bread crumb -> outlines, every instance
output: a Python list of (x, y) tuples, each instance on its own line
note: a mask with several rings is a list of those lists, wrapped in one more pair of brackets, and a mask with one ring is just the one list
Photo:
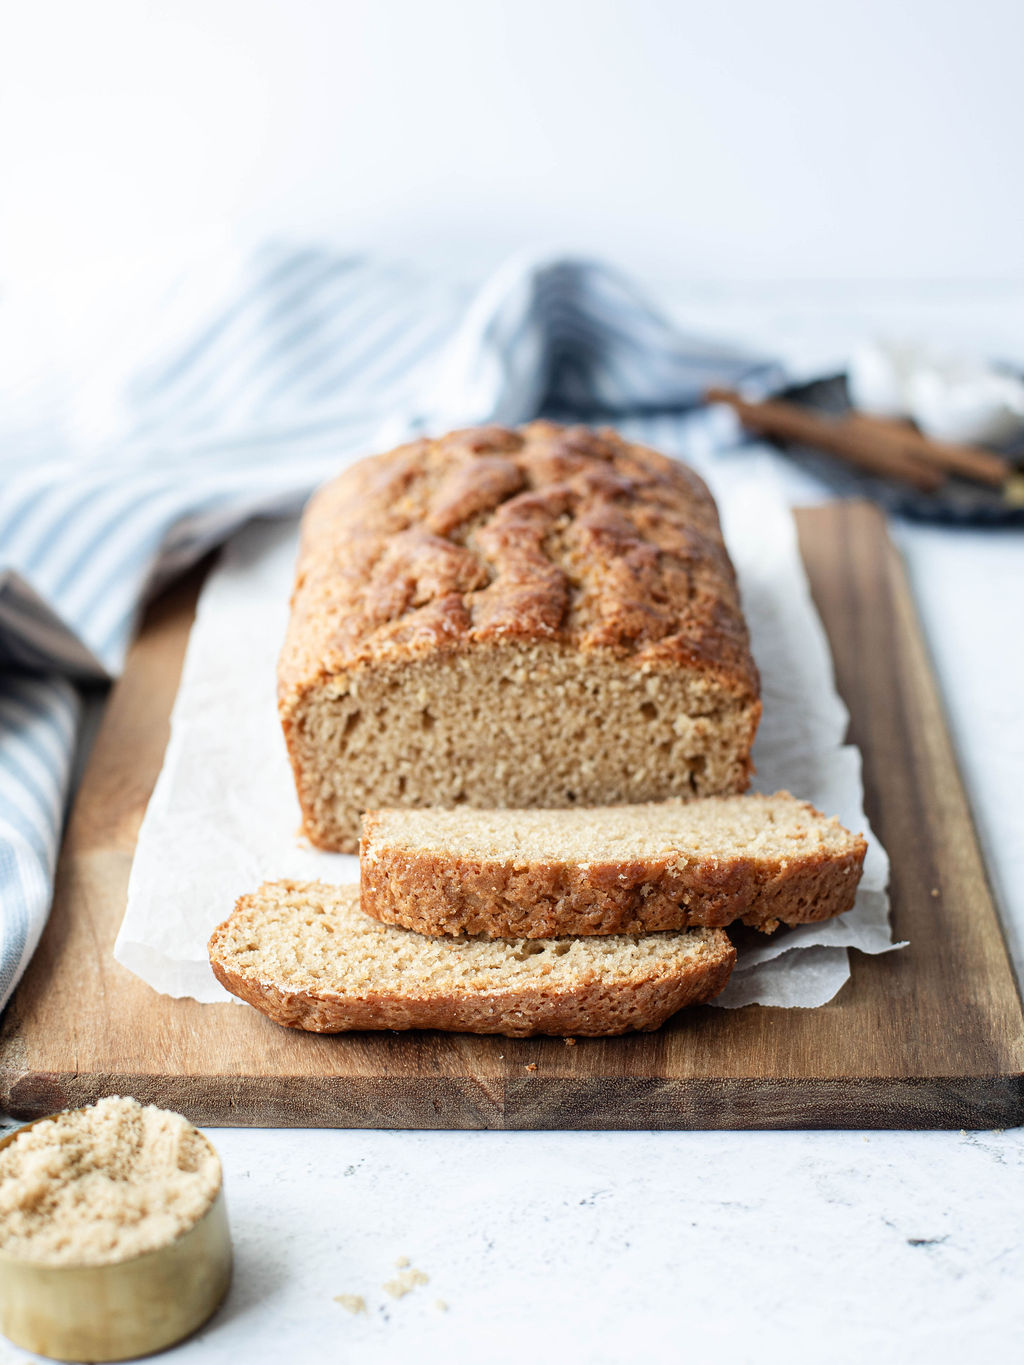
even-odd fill
[(563, 1039), (566, 1046), (575, 1046), (577, 1041), (575, 1037), (567, 1037)]
[(447, 1302), (442, 1299), (435, 1299), (434, 1306), (438, 1311), (447, 1312), (449, 1307)]
[(402, 1255), (397, 1258), (394, 1264), (396, 1269), (403, 1269), (411, 1265), (410, 1259), (408, 1256)]
[(533, 1072), (537, 1071), (537, 1064), (534, 1062), (532, 1062), (528, 1064), (527, 1063), (525, 1069), (528, 1071)]
[(362, 1295), (343, 1293), (334, 1296), (334, 1301), (338, 1303), (350, 1313), (354, 1315), (367, 1313), (367, 1307), (365, 1299)]
[(406, 1270), (392, 1280), (384, 1283), (382, 1287), (392, 1298), (399, 1299), (411, 1292), (416, 1286), (428, 1284), (429, 1276), (419, 1269), (411, 1268)]
[(938, 888), (932, 888), (930, 893), (931, 897), (936, 898), (940, 895)]

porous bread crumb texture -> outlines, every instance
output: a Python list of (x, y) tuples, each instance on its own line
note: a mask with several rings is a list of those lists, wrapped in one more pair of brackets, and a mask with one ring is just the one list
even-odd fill
[(576, 939), (433, 938), (378, 922), (360, 911), (358, 887), (278, 881), (240, 899), (232, 915), (211, 935), (210, 958), (216, 976), (227, 989), (281, 1024), (319, 1032), (371, 1029), (427, 1028), (518, 1036), (539, 1034), (606, 1035), (656, 1028), (681, 1007), (710, 999), (724, 987), (735, 960), (735, 950), (722, 930), (698, 929), (680, 933)]
[(180, 1115), (127, 1098), (109, 1097), (86, 1109), (69, 1111), (25, 1129), (0, 1153), (0, 1252), (47, 1265), (103, 1265), (119, 1262), (165, 1246), (193, 1227), (211, 1206), (221, 1185), (221, 1162), (208, 1140)]
[(290, 623), (279, 667), (279, 708), (308, 836), (321, 847), (355, 851), (360, 813), (379, 806), (551, 806), (594, 805), (742, 791), (750, 780), (750, 750), (760, 714), (758, 684), (735, 582), (710, 494), (692, 470), (614, 434), (537, 422), (518, 431), (484, 427), (414, 444), (355, 465), (315, 497), (306, 512)]
[(355, 853), (362, 812), (375, 806), (564, 807), (622, 803), (745, 789), (749, 780), (749, 754), (758, 708), (722, 692), (702, 674), (680, 668), (641, 673), (625, 662), (551, 645), (498, 645), (356, 672), (329, 680), (307, 693), (286, 728), (307, 836), (320, 847)]
[(761, 930), (826, 919), (853, 907), (867, 844), (810, 805), (782, 792), (655, 804), (568, 810), (385, 810), (365, 815), (360, 864), (362, 909), (373, 917), (427, 934), (467, 934), (525, 938), (630, 933), (744, 923)]

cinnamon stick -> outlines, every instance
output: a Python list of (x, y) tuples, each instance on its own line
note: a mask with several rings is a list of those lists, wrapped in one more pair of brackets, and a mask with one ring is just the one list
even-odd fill
[(994, 452), (935, 439), (925, 435), (908, 423), (859, 412), (850, 413), (848, 420), (853, 424), (885, 432), (900, 444), (907, 452), (961, 477), (1002, 488), (1013, 471), (1010, 462)]
[(925, 459), (918, 451), (910, 449), (902, 437), (845, 417), (836, 418), (815, 414), (794, 404), (778, 400), (749, 402), (732, 390), (712, 389), (705, 394), (707, 401), (724, 403), (733, 408), (745, 428), (773, 439), (810, 446), (834, 455), (873, 474), (907, 483), (922, 491), (933, 492), (946, 481), (946, 472), (942, 467)]

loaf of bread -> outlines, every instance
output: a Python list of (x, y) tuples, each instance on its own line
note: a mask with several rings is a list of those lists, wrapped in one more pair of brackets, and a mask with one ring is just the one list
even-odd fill
[(355, 852), (363, 811), (384, 807), (572, 807), (743, 792), (749, 782), (751, 745), (760, 715), (759, 688), (732, 568), (709, 490), (689, 468), (615, 435), (537, 421), (518, 431), (484, 427), (417, 442), (353, 466), (314, 497), (305, 515), (291, 618), (279, 668), (279, 708), (307, 835), (320, 848)]
[(358, 887), (278, 882), (240, 899), (231, 916), (212, 934), (209, 949), (214, 972), (224, 987), (280, 1024), (316, 1032), (424, 1028), (509, 1035), (611, 1035), (657, 1028), (680, 1008), (709, 1000), (726, 985), (736, 953), (723, 930), (705, 929), (630, 937), (540, 940), (456, 939), (427, 937), (377, 922), (360, 911)]
[(725, 926), (737, 920), (769, 933), (779, 925), (824, 920), (852, 908), (867, 844), (807, 804), (782, 791), (774, 796), (744, 795), (655, 804), (564, 810), (386, 810), (366, 814), (360, 853), (361, 909), (382, 921), (429, 934), (464, 934), (532, 938), (677, 930), (691, 926)]

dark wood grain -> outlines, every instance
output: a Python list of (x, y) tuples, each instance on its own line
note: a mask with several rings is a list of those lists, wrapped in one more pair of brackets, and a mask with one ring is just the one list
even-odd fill
[(891, 856), (894, 928), (912, 946), (879, 959), (854, 955), (852, 978), (834, 1001), (815, 1011), (764, 1009), (686, 1011), (659, 1033), (607, 1040), (518, 1040), (425, 1033), (316, 1036), (282, 1030), (252, 1011), (232, 1004), (206, 1006), (159, 996), (111, 959), (139, 825), (159, 770), (198, 584), (186, 582), (155, 604), (112, 698), (73, 812), (60, 862), (54, 910), (41, 945), (4, 1019), (0, 1042), (0, 1104), (26, 1119), (112, 1092), (176, 1107), (197, 1122), (215, 1125), (515, 1128), (985, 1127), (1024, 1120), (1024, 1017), (902, 567), (877, 512), (861, 504), (838, 504), (798, 514), (802, 551), (832, 646), (839, 688), (852, 713), (851, 736), (864, 752), (867, 811)]

